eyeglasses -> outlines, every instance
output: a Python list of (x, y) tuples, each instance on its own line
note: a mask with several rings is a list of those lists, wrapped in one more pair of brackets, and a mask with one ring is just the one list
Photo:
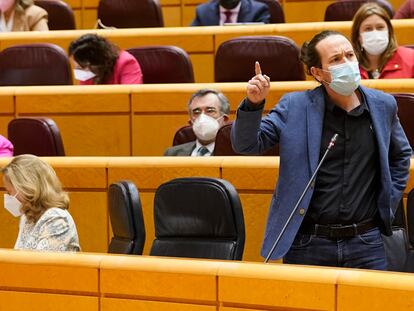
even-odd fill
[(207, 115), (212, 116), (216, 115), (218, 111), (217, 110), (215, 107), (205, 107), (204, 109), (200, 108), (196, 108), (192, 110), (192, 115), (194, 116), (198, 116), (203, 113)]

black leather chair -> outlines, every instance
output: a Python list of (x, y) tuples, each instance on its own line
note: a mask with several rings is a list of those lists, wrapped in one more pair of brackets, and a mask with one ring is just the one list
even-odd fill
[(134, 183), (124, 180), (110, 185), (108, 191), (108, 202), (111, 225), (114, 236), (112, 238), (108, 248), (108, 253), (129, 254), (134, 254), (141, 255), (144, 247), (146, 235), (142, 208), (139, 193)]
[(40, 43), (34, 44), (17, 45), (7, 48), (0, 52), (0, 86), (18, 86), (41, 85), (69, 85), (73, 84), (72, 77), (72, 71), (68, 57), (62, 48), (53, 44)]
[(244, 82), (250, 80), (255, 74), (255, 61), (259, 61), (264, 74), (268, 75), (272, 81), (286, 81), (305, 80), (305, 75), (303, 65), (299, 58), (299, 49), (295, 43), (289, 38), (280, 36), (250, 36), (231, 39), (222, 43), (217, 50), (215, 57), (215, 82)]
[(395, 98), (397, 102), (398, 108), (398, 115), (400, 119), (400, 122), (404, 130), (412, 148), (414, 148), (414, 121), (413, 123), (414, 117), (414, 94), (406, 93), (396, 93), (392, 94)]
[(351, 21), (358, 10), (362, 5), (368, 2), (375, 2), (386, 10), (391, 19), (393, 18), (394, 12), (392, 5), (386, 0), (337, 0), (327, 6), (325, 13), (324, 21)]
[(174, 46), (147, 46), (145, 47), (133, 48), (126, 50), (130, 53), (137, 59), (141, 67), (143, 75), (144, 84), (157, 83), (195, 83), (192, 63), (187, 53), (181, 48)]
[(244, 248), (245, 234), (243, 213), (241, 203), (237, 191), (229, 182), (222, 179), (196, 177), (192, 178), (178, 178), (163, 184), (158, 188), (155, 195), (154, 204), (155, 237), (150, 254), (157, 256), (165, 256), (199, 258), (237, 260), (241, 260)]
[(43, 117), (19, 118), (11, 120), (8, 125), (8, 137), (14, 146), (14, 155), (27, 154), (33, 154), (37, 156), (64, 156), (65, 154), (64, 148), (59, 129), (56, 124), (52, 119)]
[(66, 2), (58, 0), (35, 0), (34, 2), (37, 6), (41, 7), (47, 11), (48, 15), (48, 24), (49, 30), (69, 30), (76, 29), (74, 14), (71, 8)]
[(158, 0), (100, 0), (97, 13), (98, 18), (103, 25), (107, 27), (124, 28), (133, 28), (156, 27), (163, 27), (164, 25), (161, 6)]

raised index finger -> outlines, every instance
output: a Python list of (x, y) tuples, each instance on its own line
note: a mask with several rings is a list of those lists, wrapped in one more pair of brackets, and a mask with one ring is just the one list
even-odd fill
[(257, 60), (255, 63), (255, 74), (257, 75), (262, 74), (261, 68), (259, 63)]

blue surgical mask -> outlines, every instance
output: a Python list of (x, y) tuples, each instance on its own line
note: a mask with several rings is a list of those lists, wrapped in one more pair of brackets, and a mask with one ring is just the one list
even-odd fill
[(360, 83), (361, 78), (360, 76), (359, 65), (357, 61), (346, 61), (344, 63), (328, 67), (328, 69), (331, 75), (331, 82), (327, 84), (333, 91), (341, 95), (346, 96), (350, 96), (358, 87)]

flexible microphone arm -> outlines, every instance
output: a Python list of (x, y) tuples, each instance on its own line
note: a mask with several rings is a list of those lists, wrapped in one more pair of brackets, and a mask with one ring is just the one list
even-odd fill
[(324, 154), (317, 167), (307, 185), (301, 195), (282, 229), (274, 243), (264, 262), (265, 263), (267, 263), (271, 257), (282, 236), (286, 230), (286, 229), (303, 199), (306, 193), (315, 179), (316, 175), (330, 150), (334, 147), (336, 141), (338, 136), (339, 135), (335, 133), (331, 139), (329, 144)]

